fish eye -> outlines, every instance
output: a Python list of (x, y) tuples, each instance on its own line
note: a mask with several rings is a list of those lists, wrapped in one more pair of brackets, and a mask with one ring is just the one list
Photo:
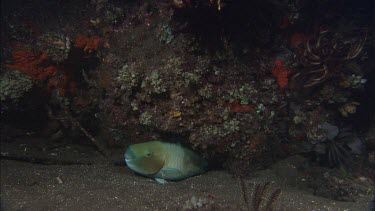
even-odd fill
[(146, 155), (146, 157), (151, 157), (152, 153), (150, 152), (149, 151)]

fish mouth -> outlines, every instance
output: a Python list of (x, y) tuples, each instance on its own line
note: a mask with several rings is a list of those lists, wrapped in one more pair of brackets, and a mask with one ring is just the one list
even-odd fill
[(130, 156), (129, 154), (125, 154), (125, 161), (127, 164), (128, 165), (134, 165), (134, 157)]
[(130, 160), (134, 158), (135, 157), (130, 156), (129, 154), (125, 154), (125, 159)]

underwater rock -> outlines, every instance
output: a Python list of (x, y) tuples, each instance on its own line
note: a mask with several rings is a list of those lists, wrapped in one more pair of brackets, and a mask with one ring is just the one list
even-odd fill
[(31, 78), (25, 74), (22, 73), (18, 71), (5, 71), (1, 73), (0, 78), (0, 101), (3, 105), (1, 106), (4, 106), (4, 102), (7, 101), (12, 101), (12, 103), (15, 103), (19, 101), (33, 86), (33, 84)]

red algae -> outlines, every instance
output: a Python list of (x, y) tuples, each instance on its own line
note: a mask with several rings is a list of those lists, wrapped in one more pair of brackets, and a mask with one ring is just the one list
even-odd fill
[(57, 68), (55, 65), (51, 64), (53, 62), (48, 54), (43, 53), (37, 54), (32, 51), (28, 49), (22, 50), (15, 50), (12, 52), (13, 60), (11, 63), (5, 64), (8, 68), (15, 71), (19, 71), (31, 77), (34, 82), (42, 82), (47, 81), (46, 89), (50, 93), (55, 87), (61, 95), (65, 95), (65, 91), (72, 93), (76, 90), (76, 86), (74, 82), (70, 81), (66, 71), (63, 71)]
[(287, 86), (288, 82), (288, 78), (290, 71), (284, 67), (283, 66), (282, 61), (278, 59), (275, 60), (275, 65), (272, 71), (272, 75), (276, 77), (277, 79), (278, 84), (280, 88), (285, 88)]
[(305, 44), (306, 39), (305, 35), (301, 33), (297, 33), (293, 34), (290, 41), (290, 45), (292, 48), (296, 48), (300, 47), (304, 42)]
[(90, 21), (88, 20), (84, 20), (82, 21), (82, 25), (84, 28), (88, 28), (90, 25)]
[(285, 29), (288, 28), (291, 24), (291, 23), (288, 17), (286, 16), (284, 16), (281, 21), (279, 25), (280, 30), (281, 29)]
[(240, 104), (239, 101), (240, 100), (235, 100), (231, 103), (227, 103), (226, 106), (231, 110), (229, 111), (234, 113), (243, 112), (253, 112), (254, 110), (254, 108), (252, 106), (244, 104)]
[(48, 55), (43, 53), (39, 57), (30, 50), (26, 49), (27, 50), (21, 50), (13, 51), (12, 54), (14, 60), (11, 64), (6, 64), (7, 67), (13, 70), (19, 71), (24, 73), (31, 77), (33, 80), (42, 81), (48, 79), (48, 78), (53, 76), (57, 73), (58, 69), (54, 66), (52, 65), (48, 65), (49, 56)]
[(95, 51), (98, 49), (100, 41), (100, 37), (99, 36), (95, 36), (91, 38), (88, 37), (81, 34), (78, 34), (75, 40), (75, 42), (74, 46), (77, 48), (83, 49), (85, 52), (92, 53), (90, 52)]

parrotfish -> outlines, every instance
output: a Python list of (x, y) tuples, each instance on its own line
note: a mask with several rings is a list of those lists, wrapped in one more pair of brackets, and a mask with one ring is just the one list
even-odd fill
[(159, 141), (152, 141), (144, 143), (135, 144), (128, 147), (125, 154), (125, 161), (128, 167), (135, 172), (148, 177), (155, 178), (157, 182), (162, 184), (166, 183), (166, 180), (175, 181), (182, 180), (192, 176), (204, 173), (207, 169), (208, 164), (206, 160), (193, 151), (178, 144)]

